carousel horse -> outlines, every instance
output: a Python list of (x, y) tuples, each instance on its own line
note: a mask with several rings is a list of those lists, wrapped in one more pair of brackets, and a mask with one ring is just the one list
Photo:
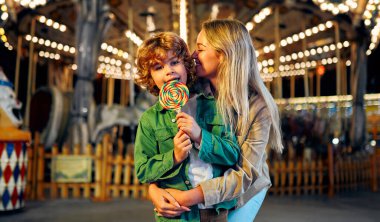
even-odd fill
[(22, 119), (20, 114), (20, 110), (22, 105), (20, 101), (17, 100), (15, 96), (15, 92), (13, 90), (13, 85), (7, 78), (4, 73), (2, 69), (0, 67), (0, 127), (3, 128), (13, 127), (15, 128), (19, 127), (22, 123)]
[(22, 122), (20, 111), (22, 105), (16, 98), (13, 89), (13, 85), (6, 77), (1, 67), (0, 68), (0, 161), (1, 165), (0, 170), (0, 211), (7, 211), (16, 210), (24, 206), (24, 197), (26, 181), (27, 159), (27, 143), (30, 142), (30, 134), (29, 132), (18, 129)]
[(96, 107), (95, 121), (95, 125), (94, 129), (91, 133), (91, 142), (97, 144), (101, 139), (103, 134), (110, 131), (114, 126), (134, 127), (137, 126), (139, 120), (143, 112), (155, 103), (157, 99), (150, 94), (145, 91), (138, 94), (135, 106), (131, 107), (127, 107), (116, 104), (109, 106), (104, 105)]

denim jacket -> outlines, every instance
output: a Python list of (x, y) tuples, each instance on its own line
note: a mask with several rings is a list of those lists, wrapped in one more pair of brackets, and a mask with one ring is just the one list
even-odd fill
[[(181, 190), (188, 190), (193, 188), (190, 182), (188, 174), (189, 162), (189, 158), (174, 167), (173, 153), (173, 139), (178, 131), (177, 125), (175, 119), (176, 114), (174, 111), (166, 110), (158, 103), (156, 104), (144, 112), (140, 120), (136, 136), (134, 156), (135, 162), (135, 170), (138, 178), (142, 183), (157, 182), (159, 187), (164, 188), (173, 188)], [(239, 152), (239, 147), (235, 137), (223, 123), (221, 116), (217, 113), (216, 104), (214, 98), (201, 93), (197, 98), (197, 105), (196, 120), (202, 131), (202, 140), (199, 149), (199, 158), (205, 162), (213, 164), (213, 177), (221, 176), (226, 170), (237, 163)], [(197, 205), (191, 207), (191, 211), (183, 213), (180, 217), (172, 218), (156, 217), (156, 221), (199, 221), (199, 211)], [(235, 206), (237, 200), (233, 200), (217, 204), (213, 207), (217, 209), (230, 209)]]
[(205, 206), (211, 206), (220, 202), (227, 201), (238, 197), (237, 207), (241, 207), (257, 193), (264, 188), (269, 188), (271, 184), (268, 166), (266, 162), (267, 158), (267, 146), (269, 138), (270, 129), (272, 124), (269, 112), (263, 98), (258, 95), (252, 95), (250, 98), (249, 121), (248, 123), (250, 126), (247, 132), (241, 132), (238, 136), (241, 152), (236, 168), (231, 168), (225, 172), (223, 177), (214, 178), (200, 183), (204, 196), (205, 202)]

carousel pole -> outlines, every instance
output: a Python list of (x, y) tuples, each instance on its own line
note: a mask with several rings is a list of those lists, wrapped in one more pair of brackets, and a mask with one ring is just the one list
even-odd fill
[(69, 128), (70, 132), (74, 132), (77, 130), (78, 139), (77, 141), (73, 135), (75, 145), (79, 144), (83, 152), (85, 152), (87, 145), (90, 140), (90, 130), (88, 126), (88, 117), (93, 99), (93, 93), (94, 89), (93, 85), (93, 81), (96, 74), (96, 68), (100, 47), (106, 33), (111, 23), (110, 10), (106, 0), (82, 0), (77, 2), (78, 10), (78, 14), (76, 30), (76, 43), (78, 50), (76, 54), (77, 72), (77, 80), (75, 84), (73, 95), (73, 99), (71, 103), (70, 114), (70, 121)]
[(62, 71), (64, 78), (64, 89), (65, 91), (69, 91), (71, 89), (72, 83), (71, 78), (73, 74), (72, 71), (73, 70), (67, 67), (69, 66), (64, 66), (62, 70)]
[[(124, 107), (126, 106), (127, 98), (126, 100), (127, 93), (127, 89), (126, 85), (127, 81), (125, 79), (121, 79), (120, 82), (120, 105)], [(121, 138), (123, 134), (124, 130), (123, 131), (124, 127), (123, 126), (119, 126), (118, 129), (118, 138)]]
[(53, 64), (49, 59), (48, 61), (48, 85), (49, 87), (53, 87), (54, 85), (54, 68)]
[[(341, 73), (341, 59), (340, 50), (337, 46), (336, 49), (336, 56), (338, 60), (336, 64), (336, 95), (339, 96), (341, 95), (341, 79), (342, 81)], [(334, 137), (338, 137), (340, 136), (342, 123), (341, 117), (340, 106), (340, 101), (338, 98), (337, 105), (337, 120), (338, 118), (337, 124), (340, 126), (336, 127), (337, 131), (335, 132), (334, 133)], [(335, 44), (337, 45), (340, 41), (340, 34), (339, 23), (335, 21), (334, 23), (335, 33)]]
[(109, 107), (113, 104), (114, 98), (114, 87), (115, 79), (110, 76), (108, 79), (107, 96), (107, 106)]
[[(25, 128), (29, 128), (30, 108), (30, 103), (32, 91), (33, 73), (34, 52), (34, 42), (32, 41), (30, 41), (29, 46), (29, 56), (28, 73), (27, 92), (27, 96), (25, 112), (25, 119), (24, 124)], [(31, 21), (31, 29), (30, 34), (33, 38), (35, 34), (36, 19), (34, 17)]]
[(321, 75), (317, 73), (316, 74), (316, 96), (319, 97), (321, 95), (320, 90)]
[[(341, 82), (342, 78), (341, 75), (341, 59), (340, 50), (337, 46), (336, 48), (336, 56), (338, 60), (336, 64), (336, 95), (341, 95)], [(337, 45), (339, 43), (340, 39), (339, 23), (335, 21), (334, 23), (335, 31), (335, 44)]]
[(125, 106), (126, 104), (126, 97), (127, 93), (126, 89), (127, 91), (126, 86), (126, 81), (125, 79), (121, 79), (120, 84), (120, 105)]
[(341, 63), (342, 73), (342, 92), (341, 90), (342, 95), (347, 95), (347, 68), (344, 62)]
[(271, 84), (273, 80), (269, 81), (266, 81), (265, 84), (269, 92), (271, 92)]
[[(129, 86), (129, 106), (133, 107), (135, 104), (135, 99), (134, 101), (135, 94), (134, 89), (135, 91), (134, 82), (134, 57), (132, 51), (133, 53), (133, 45), (132, 41), (129, 41), (128, 47), (129, 51), (130, 61), (132, 61), (131, 64), (131, 68)], [(128, 19), (128, 26), (131, 31), (133, 31), (133, 11), (132, 2), (133, 1), (129, 0)]]
[(310, 91), (309, 89), (310, 94), (309, 94), (312, 98), (314, 95), (314, 75), (313, 73), (309, 73), (312, 75), (309, 75), (309, 79), (310, 83), (309, 86), (310, 84)]
[(72, 68), (68, 68), (69, 72), (69, 84), (68, 89), (69, 91), (73, 91), (74, 90), (74, 86), (73, 77), (75, 72), (74, 71)]
[(18, 98), (19, 79), (20, 71), (20, 62), (21, 58), (22, 42), (22, 36), (20, 35), (18, 36), (17, 45), (17, 55), (16, 60), (15, 77), (15, 97)]
[(101, 99), (101, 103), (104, 104), (106, 103), (106, 98), (107, 82), (108, 80), (106, 79), (109, 79), (104, 76), (106, 75), (103, 75), (102, 82), (102, 88)]
[[(133, 44), (131, 40), (128, 43), (128, 47), (130, 59), (129, 60), (131, 65), (130, 72), (130, 78), (128, 86), (129, 94), (129, 107), (134, 107), (135, 105), (135, 95), (134, 74), (134, 62), (135, 60), (133, 52)], [(134, 28), (133, 23), (133, 12), (132, 1), (130, 0), (128, 2), (129, 9), (128, 10), (128, 27), (132, 32)], [(131, 147), (133, 147), (135, 134), (135, 127), (137, 127), (133, 124), (131, 124), (130, 129), (129, 127), (131, 134), (130, 132), (131, 143), (127, 145), (127, 151)], [(137, 191), (135, 190), (134, 194), (137, 194)]]
[[(275, 53), (275, 57), (274, 62), (275, 60), (274, 66), (274, 70), (279, 74), (279, 66), (280, 60), (279, 60), (281, 52), (280, 44), (280, 40), (279, 17), (279, 6), (276, 6), (275, 9), (274, 18), (275, 28), (274, 33), (275, 31), (275, 44), (276, 48)], [(274, 89), (275, 91), (274, 92), (275, 98), (282, 98), (282, 77), (279, 75), (274, 80), (275, 87)]]
[(350, 136), (351, 146), (357, 149), (361, 148), (364, 144), (365, 138), (366, 120), (365, 116), (364, 101), (365, 88), (367, 79), (367, 57), (365, 53), (366, 47), (366, 43), (364, 38), (358, 36), (356, 40), (352, 42), (351, 49), (351, 91), (353, 108), (351, 120)]
[[(304, 93), (305, 97), (309, 97), (309, 90), (308, 73), (308, 69), (305, 65), (305, 73), (303, 77), (304, 83)], [(305, 51), (306, 51), (307, 46), (306, 39), (307, 38), (303, 38), (302, 43), (302, 50)], [(306, 56), (303, 57), (303, 61), (306, 65), (307, 60)], [(302, 24), (303, 31), (305, 31), (305, 24), (303, 21)]]
[(33, 58), (34, 62), (33, 60), (33, 67), (32, 72), (33, 74), (31, 91), (31, 95), (33, 95), (36, 89), (36, 71), (38, 59), (38, 55), (35, 53), (34, 52)]
[(290, 98), (294, 98), (295, 96), (295, 76), (290, 76)]
[(195, 44), (196, 40), (196, 36), (195, 25), (197, 21), (196, 18), (196, 16), (194, 16), (195, 12), (194, 5), (194, 0), (188, 0), (188, 5), (189, 9), (188, 13), (189, 17), (188, 22), (190, 27), (189, 30), (189, 40), (191, 41), (188, 41), (189, 49), (191, 50), (195, 48), (194, 42)]

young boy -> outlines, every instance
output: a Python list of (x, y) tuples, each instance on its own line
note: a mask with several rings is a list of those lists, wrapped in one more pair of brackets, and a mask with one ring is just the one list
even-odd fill
[[(191, 95), (187, 104), (178, 115), (173, 111), (164, 109), (158, 102), (143, 113), (139, 123), (136, 137), (134, 154), (136, 174), (141, 183), (157, 183), (160, 188), (173, 188), (181, 190), (188, 190), (195, 186), (202, 181), (216, 177), (221, 176), (225, 170), (236, 164), (239, 153), (239, 147), (235, 138), (224, 125), (222, 118), (217, 112), (214, 98), (207, 93), (203, 92), (197, 96)], [(175, 80), (186, 83), (190, 89), (196, 77), (192, 71), (193, 62), (186, 44), (178, 35), (168, 32), (163, 32), (144, 41), (137, 51), (137, 65), (139, 76), (135, 83), (147, 88), (153, 94), (157, 96), (162, 85), (168, 81)], [(235, 206), (236, 200), (216, 204), (213, 208), (206, 208), (201, 204), (197, 206), (192, 206), (190, 210), (175, 218), (166, 218), (156, 215), (156, 221), (206, 221), (211, 218), (218, 219), (217, 221), (227, 221), (228, 210)]]

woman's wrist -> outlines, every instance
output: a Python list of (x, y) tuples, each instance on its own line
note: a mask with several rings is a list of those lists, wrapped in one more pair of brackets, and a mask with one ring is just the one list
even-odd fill
[(204, 197), (203, 192), (201, 186), (198, 186), (190, 190), (186, 191), (186, 195), (188, 200), (188, 202), (190, 206), (192, 205), (204, 203)]

